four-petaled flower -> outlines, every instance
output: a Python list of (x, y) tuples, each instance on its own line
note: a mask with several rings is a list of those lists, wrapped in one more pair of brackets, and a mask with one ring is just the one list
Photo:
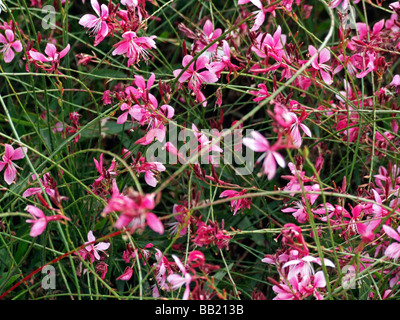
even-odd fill
[(79, 24), (89, 29), (90, 35), (94, 35), (95, 39), (94, 46), (96, 46), (108, 35), (109, 29), (106, 21), (107, 21), (109, 15), (108, 8), (104, 3), (100, 6), (97, 0), (91, 0), (91, 4), (98, 17), (91, 14), (86, 14), (79, 20)]
[(50, 221), (65, 220), (70, 221), (70, 218), (67, 217), (63, 215), (58, 214), (50, 216), (45, 216), (45, 215), (42, 210), (32, 205), (28, 205), (25, 210), (30, 213), (34, 218), (35, 219), (29, 219), (25, 221), (33, 224), (30, 232), (30, 236), (33, 237), (40, 236), (38, 235), (42, 234), (46, 227), (48, 222)]
[(3, 45), (0, 45), (0, 53), (3, 53), (3, 58), (6, 63), (10, 62), (14, 59), (15, 55), (14, 51), (17, 52), (21, 52), (23, 48), (21, 42), (18, 40), (14, 40), (14, 33), (12, 30), (8, 29), (5, 31), (5, 35), (4, 37), (1, 33), (0, 36), (0, 43)]
[(92, 231), (90, 229), (87, 236), (88, 240), (89, 241), (85, 242), (86, 246), (80, 250), (79, 249), (79, 253), (84, 260), (88, 257), (89, 257), (89, 259), (92, 263), (96, 260), (100, 260), (101, 258), (99, 254), (99, 252), (103, 252), (109, 248), (110, 247), (110, 243), (102, 242), (95, 244), (94, 243), (96, 239), (94, 236)]
[(283, 168), (285, 165), (285, 161), (283, 157), (277, 151), (277, 145), (270, 146), (270, 145), (266, 138), (256, 131), (252, 131), (251, 134), (252, 138), (248, 137), (243, 138), (243, 144), (251, 149), (256, 152), (263, 152), (263, 154), (258, 158), (257, 163), (264, 159), (263, 163), (264, 175), (265, 173), (270, 181), (275, 175), (277, 167), (276, 164), (277, 164)]
[(20, 168), (12, 161), (23, 159), (25, 156), (26, 151), (27, 153), (27, 148), (25, 147), (22, 148), (20, 147), (14, 150), (14, 149), (11, 145), (7, 144), (5, 144), (5, 153), (2, 158), (3, 161), (0, 161), (0, 173), (5, 167), (4, 178), (5, 182), (9, 185), (13, 183), (16, 178), (17, 173), (17, 169), (15, 168)]

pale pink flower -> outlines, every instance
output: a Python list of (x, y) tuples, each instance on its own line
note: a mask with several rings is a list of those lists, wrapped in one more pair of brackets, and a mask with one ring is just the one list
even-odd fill
[(34, 218), (33, 220), (31, 219), (26, 220), (26, 222), (31, 223), (33, 224), (30, 233), (30, 237), (34, 237), (38, 236), (43, 233), (49, 221), (55, 221), (64, 219), (65, 220), (69, 221), (71, 220), (67, 217), (63, 215), (59, 215), (45, 216), (45, 215), (42, 210), (32, 205), (28, 205), (25, 210), (31, 214)]
[(5, 153), (2, 158), (3, 161), (0, 161), (0, 173), (5, 167), (4, 178), (5, 182), (9, 185), (10, 185), (15, 181), (17, 173), (17, 169), (15, 168), (20, 168), (12, 161), (23, 159), (25, 156), (26, 151), (27, 153), (27, 148), (25, 147), (22, 148), (20, 147), (14, 150), (14, 149), (11, 145), (7, 144), (5, 144)]
[(96, 245), (92, 243), (93, 244), (88, 244), (95, 241), (96, 239), (94, 236), (92, 231), (90, 230), (87, 235), (88, 239), (88, 241), (84, 243), (88, 245), (83, 248), (84, 249), (79, 250), (79, 254), (81, 255), (84, 260), (89, 256), (89, 260), (93, 263), (95, 260), (100, 260), (101, 258), (99, 254), (99, 252), (101, 252), (105, 253), (104, 251), (108, 249), (110, 247), (110, 243), (102, 242), (97, 243)]
[(89, 29), (89, 34), (95, 36), (94, 46), (96, 46), (108, 35), (109, 29), (106, 22), (108, 18), (109, 14), (107, 5), (103, 4), (100, 6), (97, 0), (91, 0), (91, 4), (98, 17), (91, 14), (87, 14), (81, 17), (79, 24)]
[(238, 2), (239, 6), (241, 4), (245, 4), (249, 2), (256, 6), (259, 10), (253, 12), (253, 14), (256, 14), (254, 24), (250, 31), (254, 32), (255, 31), (256, 31), (261, 27), (265, 20), (265, 14), (268, 12), (273, 12), (273, 16), (274, 16), (274, 12), (273, 8), (264, 9), (262, 5), (261, 0), (239, 0)]
[(285, 165), (285, 161), (283, 157), (277, 152), (277, 148), (275, 145), (271, 147), (268, 142), (266, 138), (256, 131), (252, 131), (251, 134), (252, 138), (247, 137), (243, 138), (243, 144), (251, 149), (256, 152), (264, 152), (257, 160), (257, 164), (263, 159), (264, 159), (263, 163), (264, 175), (265, 173), (270, 181), (275, 175), (277, 167), (276, 164), (277, 164), (283, 168)]
[(173, 255), (172, 256), (176, 264), (182, 273), (183, 276), (182, 276), (178, 274), (171, 274), (167, 277), (167, 281), (172, 285), (171, 290), (175, 290), (181, 287), (185, 284), (186, 285), (182, 300), (188, 300), (190, 293), (190, 284), (192, 280), (192, 276), (188, 273), (180, 260), (177, 256)]
[(132, 31), (128, 31), (123, 34), (122, 35), (123, 40), (114, 45), (115, 49), (112, 53), (112, 55), (125, 55), (128, 59), (128, 67), (133, 64), (135, 64), (139, 62), (141, 58), (146, 60), (150, 57), (146, 51), (156, 47), (155, 40), (156, 36), (144, 37), (138, 37), (136, 33)]
[[(290, 270), (287, 277), (290, 279), (293, 277), (297, 277), (298, 274), (300, 274), (302, 278), (308, 278), (315, 273), (313, 268), (312, 263), (315, 263), (321, 266), (322, 264), (321, 260), (320, 258), (316, 258), (308, 255), (301, 258), (292, 260), (285, 263), (282, 268), (290, 267)], [(324, 258), (324, 262), (325, 266), (335, 268), (335, 266), (331, 260)]]
[(393, 228), (389, 227), (391, 226), (383, 225), (383, 229), (388, 236), (397, 241), (391, 244), (386, 248), (385, 253), (386, 256), (394, 260), (397, 260), (400, 256), (400, 225), (397, 229), (397, 233)]
[(310, 56), (313, 57), (314, 55), (318, 55), (317, 56), (312, 62), (312, 67), (316, 70), (318, 70), (324, 82), (329, 85), (333, 83), (332, 76), (330, 73), (332, 68), (324, 63), (330, 61), (331, 57), (329, 50), (326, 48), (322, 49), (318, 54), (318, 51), (314, 46), (310, 45), (308, 46)]
[(14, 51), (17, 52), (21, 52), (23, 48), (21, 42), (18, 40), (14, 40), (14, 34), (12, 30), (8, 29), (5, 31), (5, 35), (4, 37), (1, 33), (0, 36), (0, 43), (3, 45), (0, 45), (0, 54), (3, 53), (3, 58), (6, 63), (10, 62), (14, 59), (15, 55)]

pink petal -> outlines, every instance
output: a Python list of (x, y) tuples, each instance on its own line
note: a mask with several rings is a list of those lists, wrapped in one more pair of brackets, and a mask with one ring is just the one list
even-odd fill
[(30, 57), (34, 60), (44, 62), (48, 62), (52, 60), (48, 58), (41, 53), (31, 50), (29, 52)]
[(98, 22), (98, 18), (95, 16), (91, 14), (85, 14), (85, 15), (81, 17), (78, 23), (84, 27), (90, 28), (94, 27), (97, 23)]
[(150, 212), (146, 214), (146, 220), (149, 227), (154, 231), (160, 234), (163, 234), (164, 232), (164, 227), (162, 223), (159, 219), (155, 214)]
[(14, 59), (15, 55), (14, 51), (10, 48), (8, 48), (3, 54), (3, 56), (4, 62), (8, 63), (12, 61)]
[(88, 242), (92, 242), (96, 240), (96, 238), (94, 236), (92, 231), (91, 230), (88, 232), (87, 239), (88, 237)]
[(152, 187), (155, 187), (156, 186), (158, 182), (156, 178), (154, 177), (154, 173), (150, 171), (147, 171), (145, 174), (145, 180), (148, 185)]
[(51, 43), (48, 43), (45, 49), (45, 54), (46, 52), (47, 56), (54, 59), (57, 52), (56, 46)]
[(27, 153), (27, 148), (25, 147), (22, 148), (20, 147), (16, 149), (15, 148), (14, 153), (11, 159), (12, 160), (16, 160), (23, 159), (25, 156), (26, 151)]
[(100, 18), (100, 6), (97, 0), (91, 0), (91, 4), (94, 10)]
[(254, 24), (250, 31), (254, 32), (255, 31), (256, 31), (261, 27), (265, 20), (265, 14), (261, 9), (257, 15), (256, 15)]
[(399, 243), (400, 241), (400, 235), (392, 228), (386, 225), (383, 225), (383, 229), (388, 236), (398, 241)]
[(60, 58), (62, 58), (69, 52), (70, 48), (70, 44), (68, 44), (60, 53)]
[(214, 28), (212, 22), (208, 19), (204, 25), (203, 29), (204, 33), (208, 36), (214, 31)]
[(46, 227), (47, 223), (45, 219), (42, 219), (38, 220), (27, 220), (27, 222), (32, 222), (33, 224), (30, 232), (30, 236), (33, 237), (39, 236), (39, 235), (43, 233)]
[(124, 113), (120, 115), (117, 119), (117, 124), (122, 124), (126, 122), (127, 120), (127, 119), (129, 112), (124, 112)]
[(7, 184), (10, 185), (13, 183), (16, 177), (16, 170), (12, 165), (8, 165), (4, 173), (4, 179)]
[(32, 205), (28, 205), (25, 210), (34, 216), (38, 218), (44, 218), (45, 216), (45, 215), (42, 210)]
[(5, 35), (8, 41), (8, 43), (10, 43), (14, 41), (14, 34), (12, 30), (8, 29), (5, 31)]
[(14, 148), (9, 144), (5, 144), (5, 154), (6, 158), (11, 159), (12, 159), (14, 152)]
[(23, 49), (21, 42), (18, 40), (16, 41), (14, 41), (11, 46), (14, 50), (14, 51), (19, 52), (21, 52)]
[(323, 80), (327, 85), (331, 85), (333, 82), (332, 77), (329, 73), (324, 71), (324, 70), (320, 69), (322, 70), (320, 70), (321, 76)]
[(329, 50), (326, 48), (324, 48), (324, 50), (323, 48), (319, 54), (319, 64), (322, 64), (330, 60), (331, 56)]

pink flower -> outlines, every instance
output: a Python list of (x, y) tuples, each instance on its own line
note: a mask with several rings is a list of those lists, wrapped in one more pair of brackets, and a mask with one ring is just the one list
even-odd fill
[[(109, 15), (108, 8), (104, 3), (100, 7), (97, 0), (91, 0), (91, 4), (98, 17), (91, 14), (86, 14), (79, 20), (79, 24), (89, 29), (90, 35), (94, 35), (95, 39), (94, 46), (97, 46), (107, 35), (109, 31), (107, 24), (107, 20)], [(101, 8), (101, 13), (99, 12)]]
[(286, 42), (286, 35), (282, 35), (281, 32), (282, 31), (279, 25), (273, 35), (269, 34), (259, 34), (256, 39), (255, 45), (251, 47), (251, 50), (257, 54), (260, 58), (264, 58), (271, 57), (281, 63), (282, 58), (285, 54), (283, 47)]
[(30, 57), (34, 60), (40, 62), (49, 62), (56, 63), (68, 53), (70, 49), (70, 45), (68, 44), (61, 52), (57, 52), (57, 49), (55, 45), (51, 43), (48, 43), (45, 49), (45, 54), (46, 52), (47, 57), (41, 53), (37, 52), (38, 51), (30, 50), (29, 53)]
[(102, 242), (97, 243), (96, 245), (92, 244), (88, 244), (89, 243), (93, 242), (97, 239), (94, 236), (92, 231), (90, 230), (87, 235), (88, 239), (88, 241), (84, 243), (88, 245), (83, 248), (84, 249), (79, 250), (79, 254), (81, 255), (84, 260), (89, 256), (89, 260), (93, 263), (95, 260), (100, 260), (100, 258), (99, 251), (104, 253), (104, 251), (108, 249), (110, 247), (110, 243)]
[[(204, 94), (200, 91), (200, 87), (205, 83), (214, 83), (218, 81), (217, 75), (213, 72), (209, 70), (200, 71), (208, 66), (209, 62), (209, 58), (206, 56), (200, 56), (195, 62), (191, 63), (178, 79), (179, 83), (183, 83), (188, 80), (188, 87), (195, 93), (197, 101), (203, 102), (203, 107), (207, 105)], [(186, 55), (183, 59), (182, 64), (185, 68), (194, 58), (190, 55)], [(175, 78), (179, 76), (182, 70), (183, 69), (178, 69), (173, 71)]]
[(331, 67), (325, 64), (323, 64), (331, 59), (331, 58), (329, 50), (326, 48), (322, 49), (321, 52), (318, 53), (317, 49), (313, 46), (311, 45), (307, 48), (309, 49), (309, 53), (311, 57), (317, 54), (317, 56), (313, 61), (311, 65), (316, 70), (318, 70), (324, 82), (329, 85), (333, 83), (332, 76), (330, 73), (331, 71)]
[(383, 225), (383, 229), (387, 235), (397, 241), (397, 242), (391, 244), (386, 248), (385, 253), (386, 256), (394, 260), (397, 260), (400, 256), (400, 225), (397, 229), (397, 233), (393, 228), (389, 227), (391, 226)]
[(137, 171), (138, 173), (145, 172), (145, 180), (148, 185), (154, 187), (157, 185), (158, 181), (156, 176), (158, 176), (160, 172), (162, 172), (166, 170), (165, 166), (160, 162), (146, 162), (137, 167)]
[[(208, 45), (216, 39), (220, 37), (223, 31), (219, 28), (218, 28), (214, 30), (214, 28), (212, 23), (208, 18), (203, 27), (203, 35), (200, 36), (200, 41), (197, 42), (197, 51), (200, 51), (204, 49), (204, 47)], [(218, 46), (218, 42), (215, 42), (214, 44), (209, 47), (207, 51), (212, 52), (216, 51), (216, 50)]]
[(127, 269), (125, 269), (123, 274), (117, 278), (115, 279), (117, 280), (121, 280), (126, 281), (130, 280), (133, 274), (133, 269), (129, 266), (127, 267), (125, 268)]
[[(250, 209), (251, 205), (251, 198), (243, 198), (241, 199), (236, 199), (231, 201), (231, 210), (233, 210), (233, 215), (235, 215), (239, 209), (240, 210), (246, 208)], [(247, 193), (247, 190), (238, 191), (230, 190), (225, 190), (220, 194), (220, 198), (224, 197), (231, 198), (241, 196)]]
[(142, 195), (130, 189), (128, 196), (120, 193), (119, 192), (115, 182), (113, 182), (113, 193), (111, 198), (103, 211), (102, 216), (104, 216), (113, 211), (121, 213), (115, 224), (116, 229), (121, 229), (125, 227), (130, 228), (132, 232), (139, 228), (143, 228), (145, 223), (154, 231), (160, 234), (164, 234), (164, 227), (162, 223), (156, 215), (149, 211), (155, 208), (154, 194), (150, 194)]
[(123, 40), (114, 45), (115, 49), (112, 53), (112, 55), (123, 55), (125, 54), (128, 59), (128, 68), (131, 64), (135, 64), (139, 62), (141, 57), (147, 60), (149, 56), (147, 50), (153, 48), (157, 48), (154, 40), (153, 39), (157, 36), (143, 37), (138, 37), (135, 32), (131, 31), (127, 31), (122, 36)]
[(27, 148), (25, 147), (22, 148), (20, 147), (14, 150), (14, 149), (11, 145), (7, 144), (5, 144), (5, 153), (2, 158), (3, 161), (0, 161), (0, 172), (2, 171), (4, 167), (6, 168), (4, 174), (4, 179), (7, 184), (10, 185), (13, 183), (16, 178), (17, 173), (17, 169), (15, 168), (19, 168), (13, 161), (22, 159), (26, 156), (23, 154), (27, 152)]
[(219, 78), (221, 73), (224, 69), (228, 69), (229, 73), (227, 76), (228, 78), (232, 71), (235, 72), (240, 68), (236, 65), (232, 64), (231, 59), (231, 51), (228, 42), (225, 40), (223, 40), (223, 51), (224, 55), (217, 61), (210, 63), (208, 71), (215, 73)]
[(252, 138), (247, 137), (243, 138), (243, 144), (251, 149), (256, 152), (264, 152), (257, 160), (257, 164), (264, 158), (263, 166), (264, 174), (267, 174), (269, 181), (273, 178), (276, 172), (277, 167), (276, 164), (277, 164), (283, 168), (285, 165), (285, 161), (283, 157), (277, 152), (277, 148), (275, 145), (271, 147), (266, 138), (256, 131), (252, 131), (251, 134)]
[(95, 187), (100, 184), (100, 182), (104, 179), (108, 179), (111, 177), (116, 175), (117, 173), (114, 171), (116, 167), (116, 161), (113, 159), (109, 169), (106, 170), (104, 167), (103, 162), (103, 152), (100, 156), (100, 160), (98, 162), (94, 157), (93, 159), (97, 170), (100, 175), (95, 181), (93, 185)]
[(181, 287), (185, 284), (185, 290), (183, 295), (182, 300), (188, 300), (190, 293), (190, 284), (192, 280), (192, 276), (188, 273), (180, 260), (177, 256), (173, 255), (172, 256), (176, 264), (182, 273), (183, 276), (176, 274), (171, 274), (167, 277), (167, 281), (172, 285), (172, 290), (175, 290)]
[(273, 8), (264, 9), (260, 0), (239, 0), (238, 2), (239, 6), (240, 4), (244, 4), (250, 2), (254, 5), (259, 9), (258, 11), (254, 11), (253, 14), (256, 14), (254, 24), (253, 27), (249, 30), (253, 32), (258, 30), (264, 22), (265, 20), (265, 13), (273, 11)]
[(3, 53), (3, 58), (6, 63), (7, 63), (11, 62), (14, 58), (15, 54), (14, 51), (17, 52), (21, 52), (23, 48), (21, 42), (18, 40), (14, 40), (14, 34), (12, 30), (8, 29), (5, 32), (5, 38), (1, 33), (0, 36), (0, 43), (2, 44), (0, 47), (0, 53)]
[[(285, 267), (291, 266), (290, 270), (287, 276), (289, 280), (293, 277), (295, 277), (299, 274), (300, 274), (302, 278), (308, 278), (312, 275), (314, 275), (314, 270), (311, 263), (317, 263), (318, 265), (322, 265), (321, 260), (320, 258), (316, 258), (308, 255), (301, 258), (292, 260), (285, 263), (282, 268), (287, 268)], [(335, 266), (331, 260), (324, 258), (324, 262), (325, 266), (331, 267), (334, 268)]]
[(62, 220), (62, 219), (70, 221), (71, 220), (67, 217), (62, 215), (58, 215), (46, 216), (45, 215), (42, 210), (32, 205), (28, 205), (25, 210), (29, 212), (35, 219), (29, 219), (25, 221), (33, 224), (30, 233), (30, 237), (34, 237), (38, 236), (43, 233), (47, 225), (47, 222), (52, 221)]
[(125, 111), (117, 118), (117, 124), (122, 124), (126, 122), (128, 118), (128, 115), (130, 115), (133, 121), (133, 119), (140, 121), (142, 118), (142, 110), (140, 106), (138, 105), (137, 104), (132, 106), (126, 103), (123, 103), (120, 108), (121, 111)]

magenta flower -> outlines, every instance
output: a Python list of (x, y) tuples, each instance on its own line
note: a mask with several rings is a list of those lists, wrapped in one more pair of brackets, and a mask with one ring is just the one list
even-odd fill
[(393, 228), (389, 227), (391, 226), (383, 225), (383, 229), (387, 235), (397, 241), (397, 242), (391, 244), (386, 248), (385, 253), (386, 256), (394, 260), (397, 260), (400, 256), (400, 225), (397, 229), (397, 233)]
[(280, 63), (282, 60), (282, 58), (285, 54), (284, 49), (283, 49), (286, 42), (286, 35), (281, 34), (282, 29), (279, 25), (273, 35), (269, 34), (259, 34), (256, 39), (255, 45), (251, 47), (251, 50), (257, 54), (260, 58), (264, 58), (271, 57)]
[[(251, 205), (251, 198), (240, 198), (242, 199), (237, 199), (233, 200), (230, 202), (231, 208), (232, 211), (233, 209), (233, 215), (234, 215), (240, 210), (244, 208), (246, 208), (250, 209)], [(225, 190), (220, 194), (220, 198), (224, 197), (231, 198), (241, 196), (247, 193), (247, 190), (238, 191), (232, 190)]]
[(6, 168), (4, 174), (4, 179), (7, 184), (10, 185), (15, 181), (17, 173), (17, 169), (15, 168), (20, 168), (12, 161), (23, 159), (25, 156), (26, 151), (27, 153), (27, 148), (25, 147), (22, 148), (20, 147), (14, 150), (14, 149), (11, 145), (7, 144), (5, 144), (5, 153), (2, 158), (3, 160), (4, 161), (0, 161), (0, 172), (2, 171), (4, 167)]
[(114, 45), (115, 49), (112, 53), (112, 55), (123, 55), (125, 54), (128, 59), (128, 68), (131, 64), (135, 64), (139, 62), (140, 58), (147, 60), (149, 56), (147, 50), (153, 48), (157, 48), (154, 40), (153, 39), (157, 36), (143, 37), (138, 37), (135, 32), (131, 31), (127, 31), (122, 36), (123, 40)]
[(316, 70), (318, 70), (324, 82), (329, 85), (333, 83), (332, 76), (330, 73), (332, 68), (324, 63), (328, 62), (331, 58), (329, 50), (326, 48), (322, 49), (321, 52), (318, 53), (318, 50), (313, 46), (311, 45), (307, 48), (309, 49), (309, 53), (311, 57), (317, 54), (318, 54), (317, 56), (313, 61), (311, 65)]
[(21, 42), (18, 40), (14, 40), (14, 34), (12, 30), (8, 29), (5, 31), (5, 35), (4, 37), (1, 33), (0, 36), (0, 43), (2, 44), (0, 47), (0, 53), (3, 53), (3, 58), (6, 63), (10, 62), (14, 59), (15, 55), (14, 51), (17, 52), (21, 52), (23, 48)]
[(111, 178), (109, 177), (114, 176), (117, 174), (115, 170), (116, 166), (116, 161), (113, 159), (111, 164), (109, 168), (107, 170), (104, 168), (103, 161), (103, 152), (100, 156), (100, 158), (98, 162), (94, 157), (93, 159), (97, 170), (100, 175), (95, 181), (93, 186), (97, 186), (103, 179)]
[(33, 224), (30, 233), (30, 237), (34, 237), (38, 236), (43, 233), (49, 221), (55, 221), (64, 219), (65, 220), (69, 221), (71, 220), (67, 217), (62, 215), (58, 215), (46, 216), (45, 215), (42, 210), (32, 205), (28, 205), (25, 210), (29, 212), (34, 218), (33, 220), (31, 219), (26, 220), (26, 222), (31, 223)]
[(108, 8), (104, 3), (100, 7), (97, 0), (91, 0), (91, 4), (98, 17), (91, 14), (86, 14), (79, 20), (79, 24), (89, 29), (89, 34), (95, 36), (94, 46), (97, 46), (107, 35), (109, 31), (107, 24), (107, 20), (109, 15)]
[(252, 138), (247, 137), (243, 138), (243, 144), (251, 149), (256, 152), (263, 152), (263, 154), (258, 158), (257, 163), (264, 159), (263, 163), (264, 175), (265, 173), (270, 181), (274, 177), (277, 168), (276, 163), (283, 168), (285, 165), (285, 161), (283, 157), (278, 153), (276, 145), (271, 147), (268, 142), (266, 138), (256, 131), (252, 131), (251, 134)]
[(185, 290), (183, 295), (182, 300), (188, 300), (190, 293), (190, 284), (192, 280), (192, 276), (188, 273), (182, 263), (177, 256), (173, 255), (172, 256), (176, 264), (182, 273), (182, 276), (177, 274), (171, 274), (167, 277), (167, 281), (172, 285), (172, 290), (175, 290), (181, 287), (185, 284)]
[[(222, 32), (223, 31), (219, 28), (215, 29), (214, 28), (212, 23), (208, 18), (203, 27), (203, 35), (200, 36), (200, 41), (197, 42), (197, 51), (200, 51), (204, 49), (204, 47), (208, 45), (216, 39), (221, 36)], [(218, 46), (218, 42), (215, 42), (214, 44), (209, 47), (207, 51), (212, 52), (216, 51)]]
[(62, 58), (68, 53), (70, 49), (70, 45), (68, 44), (61, 52), (57, 52), (57, 48), (54, 44), (48, 43), (45, 49), (45, 54), (46, 52), (47, 57), (41, 53), (37, 52), (38, 51), (30, 50), (29, 53), (30, 57), (34, 60), (40, 62), (50, 62), (54, 63), (59, 61)]
[(88, 241), (84, 243), (89, 245), (85, 246), (83, 249), (79, 250), (79, 254), (81, 255), (84, 260), (89, 256), (89, 260), (93, 263), (95, 260), (100, 260), (101, 256), (100, 258), (99, 252), (103, 252), (109, 248), (110, 247), (110, 243), (102, 242), (100, 242), (95, 245), (94, 244), (87, 244), (89, 243), (93, 242), (97, 239), (94, 236), (92, 231), (89, 231), (87, 236), (88, 240)]
[(117, 280), (121, 280), (126, 281), (130, 280), (133, 274), (133, 270), (129, 265), (124, 271), (122, 275), (115, 279)]

